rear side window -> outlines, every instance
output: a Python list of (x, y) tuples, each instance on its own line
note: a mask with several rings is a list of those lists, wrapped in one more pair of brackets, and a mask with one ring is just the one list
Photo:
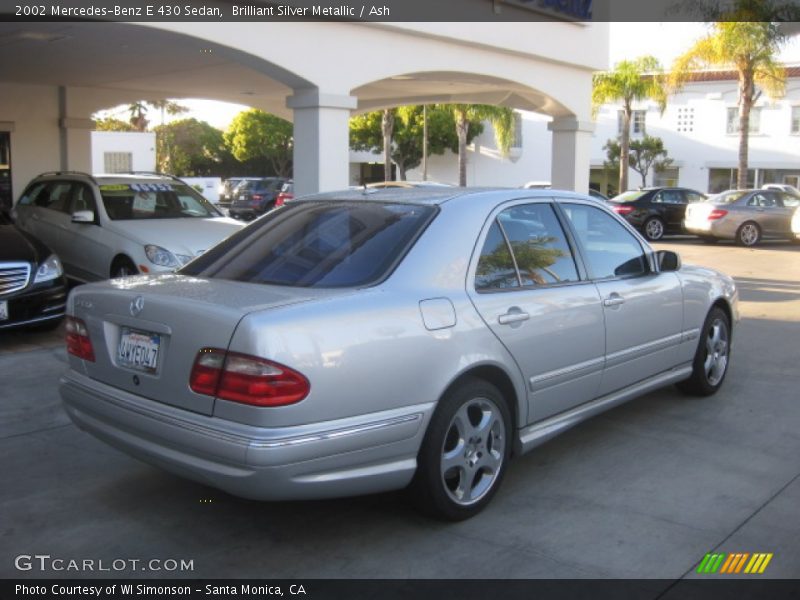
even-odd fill
[(577, 281), (578, 275), (575, 263), (564, 233), (551, 206), (544, 203), (537, 203), (514, 206), (501, 212), (488, 233), (477, 267), (475, 285), (477, 290), (485, 291), (523, 286), (528, 287), (558, 284)]
[(327, 202), (303, 203), (280, 209), (257, 225), (245, 228), (186, 267), (180, 273), (252, 283), (282, 285), (296, 287), (359, 287), (372, 284), (386, 277), (401, 259), (436, 212), (434, 207), (400, 204)]

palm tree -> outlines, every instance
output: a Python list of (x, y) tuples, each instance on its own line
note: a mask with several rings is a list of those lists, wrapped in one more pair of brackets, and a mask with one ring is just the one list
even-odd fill
[(132, 102), (128, 107), (128, 110), (130, 114), (130, 122), (136, 131), (144, 132), (146, 129), (149, 122), (146, 117), (147, 109), (146, 103), (143, 101)]
[(475, 104), (471, 105), (461, 104), (452, 105), (458, 141), (458, 158), (459, 186), (466, 187), (466, 149), (470, 123), (479, 123), (483, 121), (490, 121), (493, 127), (498, 148), (503, 156), (507, 156), (513, 142), (514, 132), (514, 114), (512, 109), (496, 106)]
[(777, 56), (784, 37), (779, 31), (775, 23), (747, 21), (720, 21), (712, 24), (710, 33), (696, 42), (689, 50), (675, 60), (670, 75), (670, 87), (678, 91), (690, 79), (693, 71), (708, 66), (731, 68), (738, 73), (739, 144), (737, 186), (741, 190), (747, 187), (749, 135), (751, 109), (763, 91), (771, 99), (780, 98), (784, 92), (786, 76), (785, 68), (777, 61)]
[(620, 61), (612, 71), (596, 73), (593, 78), (592, 105), (595, 116), (601, 105), (611, 102), (622, 101), (622, 125), (620, 139), (619, 188), (620, 193), (628, 189), (629, 154), (630, 148), (630, 126), (635, 102), (650, 99), (656, 101), (662, 114), (666, 106), (667, 90), (660, 64), (657, 59), (651, 56), (644, 56), (634, 60)]
[(392, 181), (391, 159), (392, 147), (392, 141), (395, 117), (395, 109), (389, 108), (383, 110), (381, 125), (383, 140), (384, 170), (384, 181)]
[(147, 101), (146, 104), (160, 111), (160, 125), (164, 125), (165, 121), (166, 115), (174, 116), (188, 112), (189, 108), (172, 100), (162, 99), (163, 100)]

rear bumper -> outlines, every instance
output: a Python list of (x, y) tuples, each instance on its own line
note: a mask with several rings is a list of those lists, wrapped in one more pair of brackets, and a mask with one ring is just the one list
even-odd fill
[(684, 226), (687, 232), (697, 235), (728, 239), (734, 239), (736, 235), (737, 224), (725, 219), (715, 220), (716, 221), (700, 220), (684, 221)]
[(410, 482), (416, 468), (416, 458), (434, 403), (415, 405), (396, 410), (301, 426), (275, 428), (253, 427), (187, 411), (146, 399), (95, 381), (70, 370), (60, 381), (60, 391), (68, 414), (76, 425), (128, 454), (181, 476), (207, 484), (238, 496), (261, 500), (309, 499), (356, 495), (402, 488)]

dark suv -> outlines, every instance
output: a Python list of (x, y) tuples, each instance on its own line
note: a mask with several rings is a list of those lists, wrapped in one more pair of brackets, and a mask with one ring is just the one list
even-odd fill
[(674, 187), (660, 187), (658, 188), (645, 188), (635, 191), (627, 191), (609, 200), (609, 204), (613, 210), (642, 232), (646, 239), (653, 241), (659, 240), (666, 234), (684, 233), (683, 222), (687, 205), (692, 203), (705, 201), (706, 196), (700, 192), (690, 189)]
[(284, 183), (289, 180), (285, 178), (271, 177), (269, 178), (250, 179), (242, 181), (234, 190), (233, 201), (229, 210), (229, 215), (234, 218), (247, 220), (252, 219), (274, 208), (276, 199)]

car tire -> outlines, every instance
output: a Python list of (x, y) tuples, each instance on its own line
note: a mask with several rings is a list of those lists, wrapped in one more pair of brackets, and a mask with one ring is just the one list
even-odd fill
[(441, 399), (430, 423), (418, 456), (418, 468), (410, 488), (413, 501), (420, 510), (429, 515), (443, 520), (460, 521), (474, 516), (486, 507), (500, 486), (511, 454), (513, 428), (508, 407), (502, 395), (496, 387), (481, 379), (469, 378), (454, 387)]
[(117, 257), (112, 264), (110, 272), (110, 278), (116, 278), (125, 277), (138, 274), (139, 272), (133, 262), (128, 257)]
[(690, 378), (678, 384), (679, 389), (688, 394), (698, 396), (708, 396), (714, 394), (721, 386), (727, 373), (730, 357), (730, 350), (731, 330), (730, 321), (726, 313), (718, 307), (713, 307), (705, 320), (693, 362), (693, 370)]
[(739, 227), (736, 233), (736, 243), (741, 246), (750, 247), (755, 246), (761, 239), (761, 230), (757, 223), (748, 220)]
[(664, 223), (659, 217), (651, 217), (644, 222), (643, 231), (645, 238), (649, 241), (657, 241), (663, 238), (665, 228)]

